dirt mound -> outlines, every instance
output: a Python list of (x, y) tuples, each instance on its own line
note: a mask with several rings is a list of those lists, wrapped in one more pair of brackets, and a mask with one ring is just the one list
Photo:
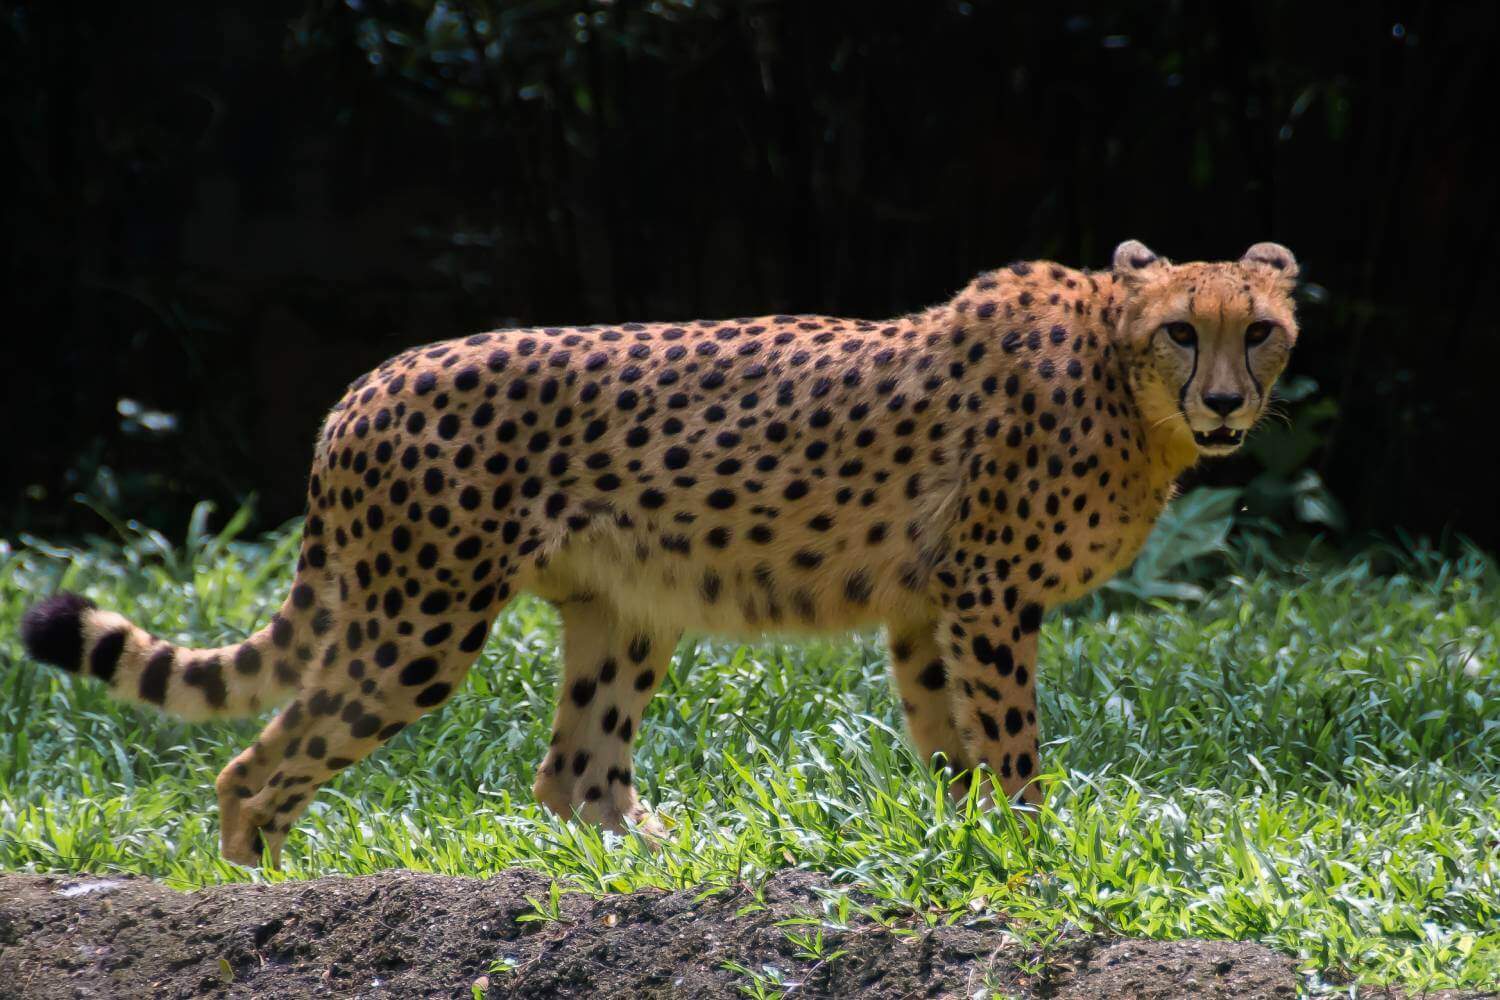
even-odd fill
[(1070, 998), (1292, 997), (1298, 982), (1292, 960), (1256, 944), (1206, 941), (1158, 942), (1078, 937), (1042, 955), (1012, 941), (995, 921), (930, 929), (907, 914), (883, 923), (864, 916), (851, 917), (848, 930), (823, 929), (822, 947), (793, 940), (802, 931), (815, 936), (818, 925), (784, 925), (784, 921), (825, 916), (818, 891), (827, 881), (804, 872), (784, 871), (757, 892), (746, 890), (645, 892), (596, 898), (564, 894), (552, 919), (539, 920), (532, 899), (550, 908), (548, 880), (518, 869), (482, 881), (395, 871), (364, 877), (335, 877), (274, 885), (224, 885), (185, 894), (139, 878), (0, 876), (0, 998), (152, 995), (156, 997), (469, 996), (476, 982), (488, 997), (735, 997), (755, 980), (727, 963), (753, 970), (791, 996), (897, 998), (993, 995)]

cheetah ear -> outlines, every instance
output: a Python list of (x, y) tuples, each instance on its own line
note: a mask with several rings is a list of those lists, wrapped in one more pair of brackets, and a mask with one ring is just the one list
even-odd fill
[(1138, 240), (1128, 240), (1119, 244), (1113, 253), (1112, 264), (1116, 276), (1126, 280), (1150, 274), (1168, 263)]
[(1273, 242), (1261, 242), (1251, 246), (1241, 258), (1241, 265), (1265, 265), (1279, 272), (1281, 277), (1289, 280), (1295, 278), (1300, 270), (1293, 254), (1286, 247)]

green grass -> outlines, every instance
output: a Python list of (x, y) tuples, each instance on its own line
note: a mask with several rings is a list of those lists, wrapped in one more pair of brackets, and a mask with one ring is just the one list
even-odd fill
[(798, 645), (686, 641), (642, 726), (638, 763), (644, 793), (673, 823), (673, 842), (656, 852), (546, 817), (529, 798), (532, 769), (543, 753), (555, 679), (557, 619), (545, 604), (522, 599), (503, 617), (469, 683), (453, 701), (328, 787), (288, 841), (286, 873), (259, 876), (217, 860), (213, 775), (257, 730), (255, 722), (191, 726), (109, 702), (100, 688), (22, 661), (15, 630), (24, 604), (60, 586), (80, 590), (165, 637), (198, 645), (220, 644), (253, 630), (282, 600), (296, 541), (287, 531), (250, 544), (208, 535), (198, 518), (184, 546), (132, 527), (78, 550), (29, 539), (0, 546), (0, 776), (0, 870), (146, 872), (180, 885), (405, 868), (474, 875), (525, 864), (592, 892), (751, 881), (789, 865), (811, 868), (942, 921), (989, 909), (1009, 915), (1012, 932), (1043, 944), (1066, 926), (1159, 937), (1209, 936), (1259, 940), (1306, 959), (1309, 986), (1345, 979), (1423, 987), (1495, 985), (1500, 967), (1500, 572), (1477, 551), (1449, 561), (1421, 553), (1225, 573), (1201, 604), (1100, 600), (1046, 624), (1042, 646), (1042, 709), (1053, 788), (1034, 831), (1007, 814), (953, 808), (905, 745), (876, 636)]

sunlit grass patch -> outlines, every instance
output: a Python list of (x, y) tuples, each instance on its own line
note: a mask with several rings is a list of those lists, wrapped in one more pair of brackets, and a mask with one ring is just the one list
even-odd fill
[[(753, 881), (774, 869), (800, 865), (944, 921), (987, 909), (1007, 913), (1010, 931), (1044, 942), (1067, 926), (1160, 937), (1209, 936), (1257, 939), (1302, 956), (1319, 975), (1421, 986), (1492, 985), (1500, 974), (1500, 589), (1494, 564), (1476, 551), (1451, 560), (1406, 553), (1396, 572), (1374, 573), (1372, 559), (1265, 569), (1238, 563), (1199, 604), (1094, 601), (1045, 626), (1040, 684), (1051, 790), (1037, 822), (955, 807), (906, 747), (877, 638), (744, 646), (688, 639), (643, 723), (637, 769), (643, 792), (669, 819), (672, 840), (659, 851), (544, 816), (527, 791), (547, 738), (556, 667), (557, 616), (543, 603), (522, 599), (502, 618), (468, 684), (452, 702), (325, 789), (288, 842), (288, 870), (274, 879), (400, 867), (478, 876), (519, 863), (593, 892)], [(22, 662), (15, 628), (26, 602), (59, 586), (80, 590), (169, 639), (210, 646), (248, 634), (280, 604), (296, 542), (285, 530), (248, 544), (197, 527), (183, 547), (135, 530), (76, 549), (18, 540), (0, 552), (0, 758), (0, 868), (147, 872), (185, 886), (253, 877), (218, 860), (213, 775), (259, 728), (255, 722), (190, 726), (110, 702), (98, 687)]]

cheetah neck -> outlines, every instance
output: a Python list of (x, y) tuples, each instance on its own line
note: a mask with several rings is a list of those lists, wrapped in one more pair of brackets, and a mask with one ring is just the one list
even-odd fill
[[(1157, 413), (1148, 402), (1161, 394), (1142, 392), (1141, 373), (1149, 371), (1118, 332), (1124, 292), (1110, 273), (1084, 273), (1043, 261), (982, 275), (943, 308), (923, 315), (929, 329), (953, 331), (951, 364), (964, 369), (975, 398), (990, 401), (984, 432), (990, 444), (980, 446), (1003, 480), (1028, 493), (1047, 494), (1046, 481), (1055, 481), (1073, 496), (1084, 492), (1097, 502), (1121, 541), (1120, 558), (1130, 555), (1168, 502), (1176, 479), (1198, 455), (1176, 412)], [(928, 343), (939, 342), (935, 331)]]

